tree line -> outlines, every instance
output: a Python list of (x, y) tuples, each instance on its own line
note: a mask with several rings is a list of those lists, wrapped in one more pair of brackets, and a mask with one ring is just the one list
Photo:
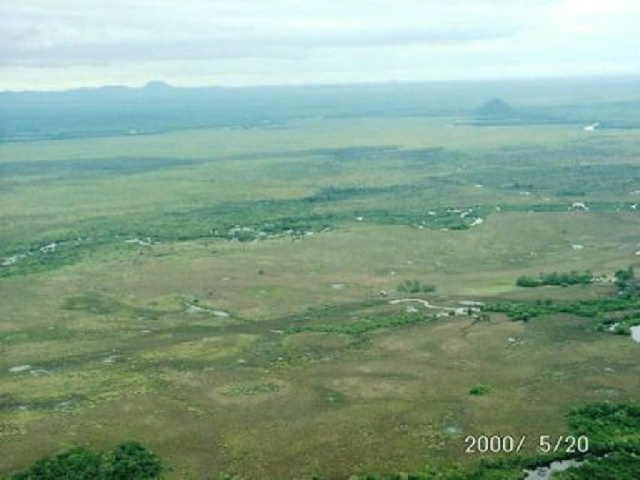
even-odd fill
[(594, 277), (591, 271), (587, 270), (583, 272), (574, 271), (561, 273), (555, 272), (544, 274), (540, 274), (537, 278), (529, 276), (522, 276), (517, 279), (516, 286), (532, 288), (548, 285), (551, 286), (564, 286), (580, 284), (589, 284), (594, 281)]

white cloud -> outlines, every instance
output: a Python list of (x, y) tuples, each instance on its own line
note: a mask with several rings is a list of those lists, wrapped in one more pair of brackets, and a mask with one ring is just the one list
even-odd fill
[(445, 79), (513, 75), (546, 75), (550, 71), (568, 74), (592, 73), (596, 65), (609, 65), (608, 71), (640, 71), (640, 36), (634, 32), (640, 20), (640, 2), (633, 0), (519, 0), (451, 0), (446, 2), (431, 0), (257, 0), (55, 0), (0, 0), (0, 88), (62, 88), (78, 84), (137, 83), (156, 78), (179, 84), (225, 83), (230, 84), (291, 83)]

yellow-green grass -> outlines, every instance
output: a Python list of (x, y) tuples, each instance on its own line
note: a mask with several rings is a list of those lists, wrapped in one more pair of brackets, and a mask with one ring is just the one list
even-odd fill
[[(497, 149), (509, 147), (539, 149), (536, 155), (543, 161), (594, 163), (601, 159), (584, 156), (563, 159), (554, 149), (579, 147), (590, 141), (614, 145), (617, 154), (607, 158), (607, 163), (628, 162), (628, 158), (618, 153), (629, 152), (639, 139), (636, 130), (609, 131), (589, 139), (579, 127), (559, 125), (495, 127), (449, 126), (454, 118), (373, 118), (368, 119), (302, 121), (286, 129), (263, 129), (241, 130), (220, 129), (185, 131), (150, 136), (44, 141), (0, 145), (0, 162), (57, 161), (73, 160), (91, 162), (119, 158), (177, 158), (196, 163), (166, 169), (145, 171), (131, 176), (101, 176), (88, 182), (82, 177), (47, 182), (45, 189), (39, 182), (18, 177), (7, 181), (0, 214), (7, 222), (32, 222), (34, 226), (67, 220), (76, 221), (98, 215), (117, 216), (155, 210), (159, 212), (240, 200), (299, 197), (329, 185), (384, 185), (403, 184), (415, 178), (415, 171), (377, 164), (374, 169), (365, 162), (340, 166), (337, 172), (327, 167), (327, 163), (305, 159), (303, 153), (314, 149), (356, 147), (378, 145), (408, 148), (441, 148), (473, 155), (490, 154)], [(435, 166), (426, 174), (437, 175), (448, 171), (441, 166)], [(237, 159), (234, 155), (249, 156)]]
[[(254, 477), (270, 478), (317, 473), (336, 476), (347, 472), (417, 470), (427, 463), (440, 464), (476, 462), (478, 457), (463, 454), (464, 444), (461, 435), (447, 433), (447, 426), (460, 427), (465, 434), (527, 434), (533, 441), (539, 434), (561, 434), (563, 412), (571, 405), (585, 401), (628, 400), (638, 397), (636, 347), (626, 338), (591, 333), (581, 319), (562, 317), (525, 325), (495, 318), (490, 324), (472, 324), (464, 318), (442, 320), (433, 325), (407, 328), (372, 335), (370, 345), (334, 356), (343, 341), (326, 338), (298, 340), (288, 337), (278, 349), (282, 357), (292, 348), (325, 351), (317, 360), (295, 362), (284, 369), (258, 365), (177, 370), (165, 367), (135, 375), (122, 367), (105, 366), (102, 372), (90, 369), (84, 375), (27, 378), (20, 382), (22, 391), (77, 393), (92, 398), (87, 404), (38, 415), (26, 410), (3, 419), (26, 430), (5, 443), (10, 461), (5, 468), (16, 468), (53, 449), (84, 442), (101, 447), (125, 438), (139, 438), (161, 453), (170, 464), (195, 479), (217, 470)], [(467, 391), (478, 382), (492, 386), (488, 395), (472, 397)], [(113, 390), (99, 391), (103, 381)]]
[[(136, 137), (67, 140), (0, 145), (0, 162), (107, 161), (111, 158), (181, 158), (195, 162), (134, 173), (17, 176), (3, 183), (2, 241), (17, 245), (80, 233), (100, 241), (71, 262), (0, 278), (0, 444), (0, 474), (21, 468), (40, 457), (70, 446), (89, 444), (101, 449), (131, 438), (149, 445), (166, 460), (172, 478), (205, 478), (216, 473), (238, 474), (248, 478), (279, 478), (418, 470), (425, 465), (472, 464), (479, 457), (464, 453), (463, 434), (556, 435), (564, 430), (563, 413), (571, 406), (588, 401), (640, 399), (638, 346), (628, 338), (593, 331), (593, 320), (560, 315), (537, 318), (525, 325), (492, 313), (490, 322), (473, 323), (469, 317), (445, 317), (423, 324), (354, 335), (305, 332), (289, 335), (286, 329), (300, 324), (338, 324), (403, 312), (407, 305), (389, 305), (402, 281), (412, 279), (437, 286), (435, 294), (419, 295), (438, 305), (455, 306), (459, 300), (524, 299), (579, 299), (613, 295), (612, 284), (520, 290), (514, 283), (518, 276), (577, 269), (604, 275), (638, 261), (640, 219), (629, 206), (634, 179), (615, 178), (615, 173), (634, 171), (637, 130), (598, 132), (591, 137), (575, 126), (453, 127), (454, 118), (374, 118), (301, 121), (282, 129), (200, 130)], [(206, 235), (176, 239), (183, 221), (215, 222), (222, 209), (201, 217), (199, 211), (245, 201), (224, 220), (241, 226), (250, 221), (252, 209), (264, 208), (273, 218), (339, 214), (329, 229), (295, 239), (288, 236), (252, 242), (231, 241)], [(396, 145), (408, 149), (444, 147), (443, 157), (433, 163), (365, 154), (357, 158), (308, 152), (315, 149), (373, 146)], [(420, 229), (418, 223), (431, 209), (474, 207), (485, 222), (465, 230)], [(520, 172), (540, 180), (553, 165), (568, 167), (579, 179), (563, 178), (528, 196), (520, 195)], [(165, 222), (172, 234), (148, 247), (123, 243)], [(309, 197), (329, 187), (381, 188), (348, 193), (342, 200), (315, 202)], [(595, 173), (578, 168), (591, 165), (615, 167), (608, 184), (594, 186)], [(568, 209), (575, 200), (609, 202), (606, 206), (579, 213)], [(582, 176), (591, 183), (584, 196), (561, 195), (556, 191), (582, 184)], [(529, 205), (561, 205), (555, 212), (526, 213)], [(530, 156), (507, 157), (504, 149), (531, 149)], [(402, 218), (393, 224), (374, 212), (387, 210)], [(506, 171), (492, 186), (475, 187), (476, 178), (490, 180)], [(485, 396), (468, 395), (477, 384), (491, 387)], [(602, 149), (598, 155), (584, 154), (584, 145)], [(463, 435), (449, 432), (447, 427), (461, 428)]]

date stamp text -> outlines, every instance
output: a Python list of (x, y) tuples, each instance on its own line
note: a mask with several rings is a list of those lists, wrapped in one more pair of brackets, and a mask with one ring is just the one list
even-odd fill
[(499, 454), (506, 453), (517, 453), (532, 446), (541, 454), (554, 453), (587, 453), (589, 450), (589, 439), (585, 436), (577, 436), (565, 435), (567, 436), (540, 435), (536, 437), (529, 438), (525, 435), (516, 436), (508, 435), (469, 435), (464, 438), (465, 450), (466, 453), (478, 453), (482, 454), (491, 453)]

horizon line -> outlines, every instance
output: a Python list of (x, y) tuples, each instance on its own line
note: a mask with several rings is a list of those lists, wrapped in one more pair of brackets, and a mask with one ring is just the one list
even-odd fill
[(162, 88), (175, 90), (198, 89), (228, 89), (283, 88), (327, 87), (331, 88), (344, 87), (361, 87), (370, 86), (431, 84), (462, 83), (517, 82), (555, 80), (563, 81), (570, 80), (603, 79), (613, 79), (636, 78), (640, 77), (640, 72), (635, 73), (614, 73), (592, 74), (552, 75), (517, 77), (491, 77), (469, 78), (456, 78), (445, 80), (397, 80), (362, 82), (344, 82), (328, 83), (322, 82), (249, 84), (231, 85), (220, 84), (188, 85), (175, 85), (163, 80), (149, 80), (142, 84), (110, 84), (94, 85), (55, 89), (6, 89), (0, 90), (0, 94), (41, 93), (60, 93), (113, 88), (132, 90), (143, 90), (153, 88)]

